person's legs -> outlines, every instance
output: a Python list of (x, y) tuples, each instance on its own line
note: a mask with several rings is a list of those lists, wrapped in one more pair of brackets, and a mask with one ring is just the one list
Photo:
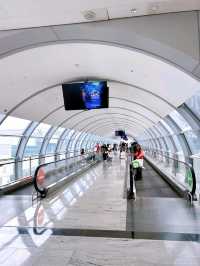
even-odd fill
[(137, 169), (135, 177), (135, 180), (141, 180), (142, 178), (142, 168), (140, 167), (138, 168)]
[(130, 166), (130, 189), (128, 193), (128, 197), (126, 198), (131, 199), (135, 198), (134, 197), (133, 190), (133, 180), (134, 176), (133, 173), (133, 169), (131, 165)]

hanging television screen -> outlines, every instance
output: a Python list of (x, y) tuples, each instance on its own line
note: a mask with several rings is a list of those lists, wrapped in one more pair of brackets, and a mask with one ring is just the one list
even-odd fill
[(115, 132), (115, 136), (125, 137), (124, 136), (126, 135), (124, 130), (118, 130), (116, 131)]
[(63, 95), (64, 99), (64, 105), (66, 110), (79, 110), (86, 109), (88, 110), (93, 109), (108, 108), (109, 89), (106, 81), (86, 81), (88, 82), (70, 83), (66, 84), (62, 84)]

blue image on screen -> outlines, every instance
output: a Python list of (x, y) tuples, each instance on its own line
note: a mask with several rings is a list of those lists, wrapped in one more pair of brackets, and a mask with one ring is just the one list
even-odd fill
[(102, 104), (102, 98), (104, 87), (104, 83), (102, 82), (87, 82), (82, 85), (82, 98), (86, 109), (94, 109), (101, 108)]

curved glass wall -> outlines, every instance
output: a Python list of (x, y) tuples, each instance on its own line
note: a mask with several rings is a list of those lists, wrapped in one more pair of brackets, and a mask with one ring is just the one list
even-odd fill
[(191, 127), (190, 126), (184, 118), (175, 110), (173, 112), (169, 114), (171, 118), (172, 118), (182, 131), (191, 130)]
[[(10, 116), (6, 118), (0, 126), (0, 162), (2, 165), (0, 168), (0, 185), (4, 185), (10, 182), (15, 181), (16, 176), (15, 169), (15, 164), (14, 160), (15, 160), (18, 147), (18, 146), (23, 135), (26, 129), (29, 125), (30, 121)], [(2, 115), (3, 119), (4, 115)], [(10, 163), (8, 164), (5, 163)]]
[(30, 123), (30, 121), (10, 116), (8, 116), (0, 126), (0, 135), (22, 135)]
[[(61, 144), (60, 148), (58, 152), (60, 153), (67, 153), (69, 150), (69, 146), (71, 137), (72, 137), (75, 132), (74, 130), (69, 129), (66, 136), (62, 139), (61, 140)], [(65, 157), (65, 155), (64, 154), (60, 156), (60, 159), (64, 159)]]
[(42, 123), (35, 128), (35, 129), (31, 135), (27, 143), (24, 153), (24, 157), (37, 156), (39, 155), (42, 144), (45, 136), (47, 132), (50, 128), (52, 126)]
[[(31, 157), (33, 170), (39, 163), (38, 158), (41, 152), (41, 146), (42, 148), (42, 154), (52, 155), (48, 160), (55, 160), (54, 152), (62, 153), (66, 153), (66, 149), (79, 152), (81, 148), (89, 149), (93, 149), (96, 143), (100, 141), (103, 143), (112, 143), (112, 140), (107, 138), (99, 138), (98, 136), (68, 129), (66, 135), (66, 129), (62, 128), (57, 128), (52, 136), (52, 126), (41, 122), (32, 133), (27, 133), (32, 131), (35, 126), (31, 125), (31, 121), (26, 120), (9, 116), (4, 120), (0, 126), (0, 157), (1, 163), (10, 161), (22, 157), (17, 155), (23, 154), (23, 158), (27, 158)], [(149, 149), (159, 149), (164, 152), (168, 152), (172, 154), (176, 154), (180, 160), (185, 160), (186, 157), (191, 157), (193, 161), (196, 160), (195, 162), (196, 172), (200, 172), (197, 168), (199, 167), (200, 163), (200, 132), (199, 128), (200, 124), (200, 91), (188, 100), (179, 108), (175, 111), (171, 112), (168, 116), (160, 120), (157, 125), (153, 126), (144, 133), (139, 139), (142, 144)], [(14, 160), (13, 165), (8, 167), (0, 167), (0, 184), (5, 183), (5, 176), (9, 176), (10, 180), (14, 180), (16, 173)], [(196, 126), (190, 120), (190, 116), (192, 117), (194, 114)], [(0, 114), (0, 122), (5, 116), (4, 114)], [(21, 153), (19, 151), (19, 143), (23, 148)], [(27, 140), (22, 146), (23, 140)], [(187, 110), (191, 111), (186, 114)], [(27, 163), (27, 167), (29, 167), (29, 163)], [(196, 156), (194, 160), (194, 155)]]
[(55, 153), (55, 150), (57, 146), (57, 144), (62, 134), (65, 129), (63, 128), (58, 128), (53, 135), (50, 140), (47, 146), (46, 150), (46, 154), (53, 153)]
[(9, 117), (8, 116), (0, 126), (0, 159), (2, 159), (15, 158), (18, 145), (21, 138), (22, 137), (24, 132), (30, 123), (30, 121), (13, 117)]
[(192, 152), (192, 154), (199, 154), (200, 152), (200, 132), (198, 131), (188, 131), (184, 133), (185, 136), (187, 140), (189, 145)]
[(41, 138), (45, 137), (45, 136), (47, 132), (50, 128), (51, 126), (47, 124), (41, 123), (40, 123), (33, 132), (31, 136), (32, 137), (39, 137)]
[(145, 133), (140, 139), (141, 143), (148, 149), (155, 149), (155, 145), (160, 147), (165, 148), (164, 142), (166, 143), (168, 148), (169, 153), (175, 156), (180, 160), (184, 161), (193, 162), (193, 164), (197, 179), (197, 187), (199, 192), (200, 182), (200, 129), (199, 131), (200, 123), (200, 90), (198, 93), (185, 102), (186, 103), (176, 110), (172, 112), (168, 116), (161, 120), (156, 126), (161, 134), (161, 136), (156, 132), (155, 127), (152, 127), (151, 130), (154, 136), (148, 137)]
[[(33, 173), (38, 165), (39, 165), (40, 160), (39, 159), (40, 152), (44, 139), (45, 136), (47, 132), (51, 127), (52, 126), (42, 123), (38, 125), (30, 136), (25, 148), (23, 158), (33, 158), (29, 161), (31, 161), (31, 169), (30, 173), (33, 174)], [(25, 165), (29, 164), (27, 163), (29, 162), (25, 163), (23, 164)], [(23, 168), (25, 167), (24, 165)]]
[(200, 117), (200, 91), (197, 92), (197, 93), (185, 102), (185, 103), (192, 111), (193, 112), (199, 117)]
[[(40, 161), (42, 153), (45, 157), (45, 162), (50, 162), (55, 160), (55, 158), (60, 159), (65, 158), (66, 153), (66, 149), (72, 149), (76, 148), (80, 150), (81, 145), (85, 148), (86, 143), (81, 143), (85, 136), (85, 133), (79, 132), (75, 132), (74, 130), (62, 128), (54, 128), (50, 125), (43, 123), (38, 124), (24, 119), (8, 116), (0, 125), (0, 165), (1, 163), (0, 172), (0, 186), (22, 178), (26, 178), (34, 174), (35, 169), (41, 161)], [(93, 142), (87, 143), (91, 147), (96, 140), (96, 136), (93, 136)], [(4, 114), (0, 114), (0, 122), (5, 116)], [(54, 153), (60, 153), (60, 156), (56, 157)], [(105, 138), (102, 138), (102, 142), (104, 142)]]

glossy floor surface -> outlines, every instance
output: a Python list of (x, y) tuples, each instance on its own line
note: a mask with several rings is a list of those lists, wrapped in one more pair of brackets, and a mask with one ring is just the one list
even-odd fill
[[(32, 206), (31, 195), (4, 196), (0, 198), (0, 226), (0, 265), (49, 265), (94, 266), (111, 265), (116, 266), (121, 265), (125, 266), (134, 265), (200, 265), (200, 209), (198, 205), (191, 207), (183, 199), (169, 196), (165, 197), (154, 197), (139, 194), (136, 201), (131, 200), (127, 202), (124, 196), (128, 174), (128, 166), (125, 159), (120, 160), (117, 155), (112, 162), (100, 163), (92, 168), (58, 191), (40, 202), (35, 201)], [(149, 178), (153, 175), (153, 170), (149, 166), (144, 169), (144, 174), (147, 178), (150, 170)], [(143, 185), (148, 187), (147, 183)]]

